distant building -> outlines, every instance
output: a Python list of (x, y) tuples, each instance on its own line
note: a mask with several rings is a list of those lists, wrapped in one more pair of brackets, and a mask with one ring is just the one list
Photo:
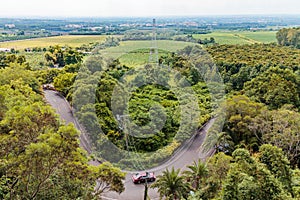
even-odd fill
[(6, 29), (7, 28), (11, 28), (9, 29), (14, 28), (15, 28), (15, 24), (5, 24)]
[(0, 52), (11, 52), (11, 49), (7, 48), (0, 48)]
[(104, 28), (100, 26), (101, 27), (90, 27), (89, 29), (92, 31), (100, 31)]
[(83, 25), (77, 24), (69, 24), (64, 26), (67, 28), (72, 28), (79, 29), (83, 27)]

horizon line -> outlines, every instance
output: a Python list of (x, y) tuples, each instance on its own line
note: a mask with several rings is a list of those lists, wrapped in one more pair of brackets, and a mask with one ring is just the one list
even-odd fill
[(300, 14), (290, 13), (273, 13), (267, 14), (269, 13), (257, 14), (230, 14), (226, 13), (228, 14), (215, 14), (185, 15), (142, 15), (130, 16), (126, 15), (122, 16), (123, 15), (117, 16), (83, 16), (62, 16), (54, 16), (48, 15), (50, 16), (44, 15), (29, 15), (9, 16), (0, 16), (1, 19), (18, 19), (22, 18), (33, 19), (41, 18), (46, 19), (44, 18), (51, 19), (57, 19), (84, 18), (92, 19), (95, 18), (157, 18), (174, 18), (195, 17), (231, 17), (244, 16), (273, 17), (298, 16), (300, 16)]

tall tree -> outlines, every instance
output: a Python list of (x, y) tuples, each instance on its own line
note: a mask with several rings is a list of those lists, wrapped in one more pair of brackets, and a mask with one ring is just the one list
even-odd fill
[(158, 191), (161, 199), (164, 197), (169, 200), (178, 200), (183, 198), (187, 198), (190, 187), (184, 180), (184, 176), (180, 176), (180, 171), (179, 169), (175, 170), (173, 166), (170, 172), (167, 168), (167, 170), (163, 172), (163, 174), (157, 177), (159, 179), (158, 180), (150, 186), (153, 188), (158, 188)]
[(259, 155), (258, 157), (260, 162), (265, 164), (272, 174), (283, 184), (284, 188), (288, 191), (294, 196), (293, 190), (292, 187), (292, 171), (290, 167), (290, 164), (282, 149), (279, 148), (275, 146), (273, 146), (269, 144), (265, 144), (260, 147), (259, 151)]
[(198, 162), (194, 161), (192, 165), (187, 166), (188, 170), (183, 172), (186, 177), (187, 179), (187, 182), (190, 182), (192, 186), (195, 190), (199, 190), (203, 184), (208, 175), (208, 170), (205, 164), (199, 158)]
[(262, 143), (275, 145), (283, 150), (288, 158), (292, 165), (293, 166), (299, 166), (300, 162), (299, 158), (300, 154), (300, 133), (299, 135), (300, 127), (300, 114), (294, 110), (287, 109), (284, 107), (278, 110), (270, 111), (266, 110), (256, 117), (254, 119), (250, 125), (251, 131), (259, 137)]

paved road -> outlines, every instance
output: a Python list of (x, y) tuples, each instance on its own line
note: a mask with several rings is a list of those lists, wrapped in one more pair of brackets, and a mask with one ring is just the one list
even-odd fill
[[(77, 121), (74, 116), (70, 104), (66, 101), (64, 97), (60, 95), (57, 91), (49, 90), (44, 90), (44, 94), (47, 101), (56, 111), (59, 115), (62, 120), (65, 121), (66, 124), (73, 123), (78, 130), (80, 130), (82, 129)], [(80, 134), (80, 146), (84, 148), (88, 153), (91, 153), (92, 151), (88, 141), (85, 135), (84, 134)], [(90, 163), (96, 165), (100, 163), (96, 161), (92, 162)]]
[[(215, 120), (211, 119), (185, 146), (166, 162), (159, 166), (155, 168), (147, 170), (153, 172), (157, 175), (156, 176), (162, 173), (165, 169), (174, 167), (176, 169), (181, 169), (183, 170), (194, 161), (196, 161), (200, 158), (204, 160), (213, 154), (213, 150), (204, 154), (201, 150), (201, 145), (203, 142), (206, 135), (207, 130), (211, 127)], [(45, 90), (45, 98), (49, 103), (66, 123), (74, 123), (76, 127), (80, 130), (80, 128), (77, 122), (72, 113), (71, 107), (65, 99), (56, 92), (49, 90)], [(112, 200), (143, 200), (144, 184), (137, 185), (132, 183), (131, 176), (132, 173), (127, 173), (125, 183), (125, 191), (120, 195), (116, 193), (112, 192), (108, 193), (103, 196), (103, 199)], [(81, 134), (80, 139), (81, 146), (90, 152), (90, 147), (85, 137)], [(148, 194), (151, 199), (159, 199), (158, 197), (157, 191), (153, 189), (149, 189)], [(94, 162), (93, 164), (98, 164)]]

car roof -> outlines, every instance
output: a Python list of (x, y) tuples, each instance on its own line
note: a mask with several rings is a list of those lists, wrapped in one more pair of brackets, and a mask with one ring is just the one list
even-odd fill
[(140, 172), (142, 173), (137, 173), (134, 175), (139, 176), (146, 176), (148, 174), (153, 174), (153, 172)]

